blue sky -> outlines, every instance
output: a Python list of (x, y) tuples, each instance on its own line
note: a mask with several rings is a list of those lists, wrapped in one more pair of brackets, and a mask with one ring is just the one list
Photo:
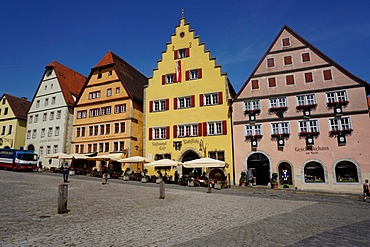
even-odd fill
[(263, 1), (235, 0), (186, 0), (147, 1), (139, 0), (109, 0), (101, 1), (93, 0), (85, 1), (81, 0), (65, 1), (28, 0), (20, 1), (16, 0), (2, 2), (0, 13), (0, 94), (7, 93), (19, 97), (24, 96), (31, 100), (41, 79), (46, 65), (54, 59), (86, 76), (109, 49), (129, 63), (148, 77), (152, 76), (153, 69), (157, 67), (157, 62), (180, 21), (182, 8), (184, 8), (186, 21), (190, 23), (190, 27), (211, 52), (211, 56), (216, 58), (216, 63), (222, 66), (222, 71), (226, 72), (237, 93), (285, 23), (321, 51), (355, 75), (366, 81), (370, 81), (370, 13), (370, 1), (366, 0), (340, 1), (325, 0), (301, 1), (288, 0), (284, 1), (268, 0)]

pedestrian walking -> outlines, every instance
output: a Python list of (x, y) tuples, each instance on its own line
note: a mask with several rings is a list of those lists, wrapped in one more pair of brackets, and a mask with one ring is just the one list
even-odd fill
[(369, 184), (369, 182), (367, 178), (363, 184), (363, 199), (365, 202), (367, 198), (370, 197)]
[(63, 165), (62, 170), (63, 174), (63, 178), (65, 184), (66, 183), (68, 182), (69, 168), (68, 162), (65, 162)]
[(108, 179), (108, 173), (109, 171), (108, 166), (105, 161), (102, 161), (103, 169), (102, 174), (103, 180), (102, 184), (104, 185), (108, 183), (107, 181)]

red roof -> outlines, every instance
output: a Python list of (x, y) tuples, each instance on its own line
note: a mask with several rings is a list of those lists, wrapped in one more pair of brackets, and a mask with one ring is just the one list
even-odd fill
[(54, 70), (61, 88), (67, 105), (72, 107), (74, 104), (76, 99), (82, 90), (85, 82), (86, 82), (87, 78), (79, 73), (55, 61), (53, 61), (47, 65), (45, 69), (50, 69), (52, 68)]
[(148, 83), (148, 79), (140, 72), (133, 67), (128, 63), (109, 50), (93, 69), (91, 70), (90, 77), (94, 71), (100, 68), (110, 66), (114, 66), (115, 69), (121, 81), (127, 92), (133, 100), (134, 99), (139, 100), (141, 103), (143, 100), (143, 92), (144, 88)]
[(18, 119), (22, 119), (26, 120), (27, 118), (27, 113), (31, 105), (31, 101), (30, 103), (26, 98), (19, 98), (8, 94), (4, 94), (1, 99), (1, 100), (5, 97), (13, 113)]

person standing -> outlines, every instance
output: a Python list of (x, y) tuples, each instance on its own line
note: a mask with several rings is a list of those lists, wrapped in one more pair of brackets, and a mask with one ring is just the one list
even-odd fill
[(105, 161), (102, 161), (103, 169), (102, 174), (103, 180), (102, 184), (104, 185), (108, 183), (107, 181), (108, 179), (108, 173), (109, 171), (108, 166)]
[(69, 167), (68, 162), (65, 162), (63, 165), (62, 169), (63, 175), (63, 177), (64, 183), (68, 183)]
[(363, 200), (366, 201), (366, 199), (370, 196), (369, 183), (368, 179), (367, 178), (363, 184), (363, 196), (364, 196)]

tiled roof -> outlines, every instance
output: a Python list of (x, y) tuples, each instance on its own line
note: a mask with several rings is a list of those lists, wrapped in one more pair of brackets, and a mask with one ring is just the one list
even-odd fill
[(2, 99), (5, 97), (13, 113), (18, 119), (22, 119), (26, 120), (27, 118), (27, 113), (31, 105), (31, 101), (30, 103), (26, 98), (19, 98), (8, 94), (4, 94), (2, 97)]
[(53, 61), (45, 67), (47, 68), (45, 69), (50, 69), (50, 68), (54, 69), (56, 75), (63, 93), (65, 99), (67, 104), (72, 107), (74, 104), (76, 99), (82, 90), (85, 82), (86, 82), (87, 78), (79, 73), (55, 61)]
[(125, 61), (109, 50), (105, 55), (92, 70), (92, 72), (99, 68), (113, 65), (126, 90), (131, 97), (131, 98), (139, 100), (141, 103), (143, 100), (143, 94), (144, 86), (148, 84), (148, 79), (141, 73)]

